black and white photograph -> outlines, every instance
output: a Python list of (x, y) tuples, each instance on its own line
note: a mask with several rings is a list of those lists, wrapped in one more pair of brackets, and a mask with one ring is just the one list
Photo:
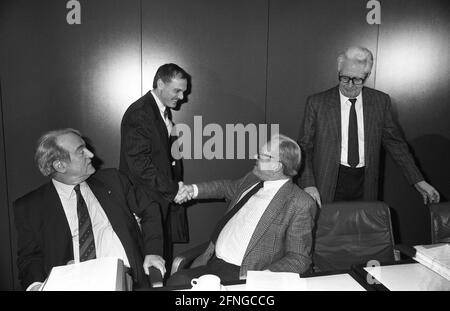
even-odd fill
[(16, 292), (47, 291), (70, 292), (133, 291), (135, 295), (159, 298), (159, 304), (178, 310), (285, 309), (299, 292), (423, 292), (450, 291), (450, 1), (444, 0), (8, 0), (0, 0), (0, 291)]

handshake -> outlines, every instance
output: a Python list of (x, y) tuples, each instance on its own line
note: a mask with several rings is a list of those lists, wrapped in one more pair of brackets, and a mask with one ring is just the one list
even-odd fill
[(194, 189), (193, 185), (186, 185), (182, 182), (181, 181), (177, 184), (179, 184), (179, 189), (177, 194), (174, 200), (175, 203), (180, 204), (184, 203), (190, 200), (194, 197)]

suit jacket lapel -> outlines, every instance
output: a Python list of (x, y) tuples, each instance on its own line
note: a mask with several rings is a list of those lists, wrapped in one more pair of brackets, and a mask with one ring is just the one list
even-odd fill
[(327, 120), (331, 123), (332, 132), (334, 136), (334, 140), (330, 140), (338, 143), (337, 150), (339, 151), (337, 157), (338, 162), (340, 158), (341, 146), (341, 108), (339, 88), (335, 87), (332, 91), (331, 97), (328, 101), (329, 108), (329, 112)]
[(147, 96), (148, 100), (148, 105), (145, 106), (151, 111), (150, 114), (153, 115), (154, 119), (154, 123), (158, 129), (159, 134), (163, 142), (165, 142), (165, 146), (167, 146), (167, 151), (169, 148), (169, 138), (167, 130), (167, 128), (164, 121), (161, 116), (159, 109), (155, 100), (153, 96), (150, 91), (144, 96)]
[(116, 215), (116, 211), (111, 206), (116, 204), (115, 200), (112, 200), (111, 197), (113, 194), (112, 190), (108, 187), (101, 181), (93, 176), (86, 181), (97, 199), (108, 218), (112, 225), (115, 225), (115, 223), (113, 224)]
[(292, 191), (293, 184), (292, 181), (288, 181), (280, 188), (271, 201), (264, 212), (262, 216), (255, 229), (245, 253), (244, 259), (248, 254), (255, 246), (272, 223), (274, 218), (277, 216), (284, 207), (286, 201)]
[(126, 203), (122, 204), (120, 202), (122, 201), (113, 188), (104, 183), (94, 175), (87, 180), (88, 185), (100, 204), (106, 215), (114, 231), (121, 242), (126, 254), (131, 267), (137, 267), (133, 241), (129, 233), (130, 232), (129, 221), (135, 222), (134, 216), (130, 211)]
[(244, 192), (257, 183), (261, 181), (257, 176), (252, 173), (253, 174), (249, 174), (240, 190), (238, 195), (236, 195), (232, 202), (229, 205), (227, 211), (228, 212), (236, 205)]
[(72, 233), (71, 233), (69, 224), (60, 199), (55, 187), (52, 182), (49, 182), (46, 187), (46, 193), (44, 196), (44, 208), (47, 213), (43, 216), (51, 222), (51, 227), (55, 229), (52, 231), (60, 233), (53, 237), (61, 247), (62, 250), (66, 250), (72, 259), (74, 258), (73, 252)]

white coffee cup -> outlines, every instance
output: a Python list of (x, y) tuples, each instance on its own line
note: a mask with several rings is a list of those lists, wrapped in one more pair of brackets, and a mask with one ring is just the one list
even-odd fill
[(197, 291), (220, 291), (222, 287), (220, 282), (221, 282), (220, 278), (218, 276), (211, 274), (207, 274), (199, 277), (200, 278), (195, 278), (191, 280), (192, 290)]

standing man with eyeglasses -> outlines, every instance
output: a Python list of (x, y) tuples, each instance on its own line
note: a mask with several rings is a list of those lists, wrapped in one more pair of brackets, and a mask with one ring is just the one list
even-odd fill
[(373, 54), (365, 47), (351, 47), (337, 57), (339, 85), (328, 90), (308, 97), (304, 115), (303, 134), (300, 139), (300, 144), (305, 153), (305, 165), (299, 179), (299, 185), (317, 201), (318, 205), (335, 201), (364, 200), (370, 201), (378, 198), (379, 160), (381, 144), (389, 152), (407, 179), (423, 197), (424, 205), (428, 202), (439, 202), (440, 197), (436, 189), (426, 182), (416, 165), (405, 141), (391, 114), (391, 103), (389, 95), (364, 86), (371, 72), (373, 61)]

